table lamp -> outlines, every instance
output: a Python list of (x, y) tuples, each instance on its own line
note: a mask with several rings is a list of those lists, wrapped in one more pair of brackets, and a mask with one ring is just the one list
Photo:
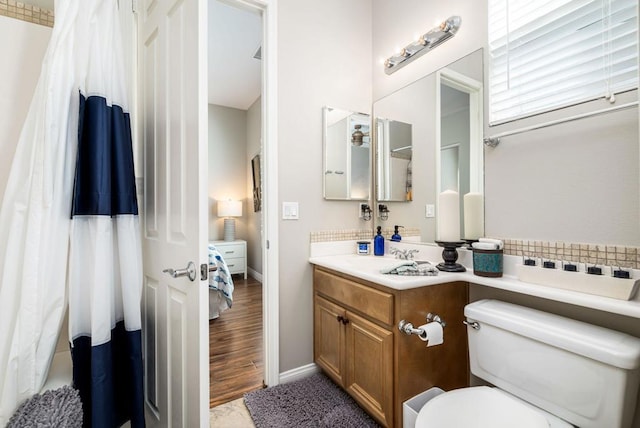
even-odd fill
[(218, 201), (217, 210), (217, 217), (224, 217), (224, 241), (235, 241), (235, 217), (242, 217), (242, 201), (227, 200), (225, 201)]

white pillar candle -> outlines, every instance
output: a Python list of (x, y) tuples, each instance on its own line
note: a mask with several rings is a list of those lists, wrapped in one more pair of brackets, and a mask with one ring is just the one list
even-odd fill
[(472, 240), (476, 240), (484, 236), (484, 212), (483, 195), (479, 193), (467, 193), (464, 197), (464, 238)]
[(447, 190), (439, 194), (438, 203), (438, 241), (453, 242), (460, 240), (460, 218), (459, 195), (457, 191)]

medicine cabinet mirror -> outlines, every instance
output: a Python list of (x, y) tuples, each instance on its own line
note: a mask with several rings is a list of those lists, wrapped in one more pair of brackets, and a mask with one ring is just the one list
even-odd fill
[[(390, 212), (389, 219), (385, 221), (375, 217), (375, 226), (391, 227), (395, 224), (420, 230), (420, 242), (433, 242), (436, 238), (437, 218), (427, 216), (427, 212), (437, 211), (438, 193), (448, 188), (458, 191), (462, 197), (469, 192), (483, 192), (483, 145), (482, 141), (483, 119), (483, 50), (480, 49), (376, 101), (373, 107), (373, 114), (376, 125), (376, 200), (393, 202), (387, 206)], [(402, 144), (410, 146), (410, 159), (395, 157), (396, 153), (384, 148), (390, 138), (385, 132), (385, 125), (391, 121), (404, 124), (405, 134), (410, 128), (411, 142)], [(400, 165), (396, 171), (385, 163)], [(461, 234), (463, 234), (462, 223), (463, 213), (461, 213)], [(396, 189), (397, 193), (392, 192), (387, 189)]]
[(324, 198), (328, 200), (369, 200), (371, 183), (371, 148), (370, 115), (326, 106), (323, 110), (324, 130)]

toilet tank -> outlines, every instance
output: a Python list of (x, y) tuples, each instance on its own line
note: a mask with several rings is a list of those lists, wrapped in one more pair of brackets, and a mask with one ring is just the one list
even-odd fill
[(465, 306), (466, 321), (478, 323), (478, 328), (468, 327), (470, 365), (472, 373), (496, 386), (581, 428), (602, 428), (629, 427), (633, 421), (640, 375), (640, 339), (626, 334), (525, 307), (494, 300), (482, 300)]

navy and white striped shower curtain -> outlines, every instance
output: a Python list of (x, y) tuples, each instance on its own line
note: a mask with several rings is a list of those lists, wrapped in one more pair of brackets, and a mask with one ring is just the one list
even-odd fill
[(79, 389), (83, 405), (85, 427), (116, 427), (130, 419), (132, 427), (144, 427), (140, 305), (142, 277), (141, 247), (133, 159), (130, 119), (126, 103), (126, 90), (117, 3), (111, 0), (93, 0), (94, 12), (89, 16), (90, 24), (87, 73), (80, 87), (77, 155), (72, 203), (68, 281), (69, 287), (69, 320), (74, 386)]
[(103, 95), (81, 96), (80, 104), (78, 152), (73, 196), (69, 266), (69, 317), (71, 333), (74, 386), (79, 389), (83, 404), (85, 426), (98, 427), (115, 427), (132, 418), (132, 427), (144, 426), (142, 371), (140, 295), (142, 278), (140, 241), (129, 115)]
[(15, 408), (23, 401), (39, 391), (45, 382), (68, 300), (70, 345), (73, 363), (73, 383), (81, 394), (85, 427), (117, 427), (129, 419), (133, 428), (144, 426), (141, 336), (142, 261), (131, 135), (118, 5), (115, 0), (57, 0), (55, 6), (56, 20), (36, 91), (18, 143), (0, 214), (0, 425), (4, 425)]

